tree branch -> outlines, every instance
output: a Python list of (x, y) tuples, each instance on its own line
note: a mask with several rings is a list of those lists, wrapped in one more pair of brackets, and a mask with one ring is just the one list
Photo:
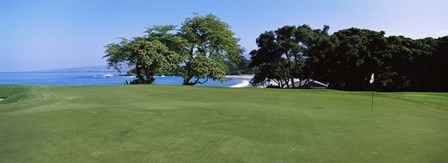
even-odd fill
[(203, 84), (207, 82), (209, 80), (208, 76), (205, 81), (202, 82), (198, 81), (199, 84)]

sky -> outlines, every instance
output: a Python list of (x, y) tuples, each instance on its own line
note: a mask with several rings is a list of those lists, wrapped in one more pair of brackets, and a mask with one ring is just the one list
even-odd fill
[(203, 15), (211, 13), (215, 15), (230, 26), (236, 37), (240, 38), (240, 45), (246, 49), (246, 53), (256, 48), (255, 40), (262, 32), (274, 30), (285, 25), (298, 25), (307, 24), (314, 28), (321, 28), (325, 25), (330, 25), (330, 32), (353, 27), (370, 29), (378, 31), (383, 30), (388, 35), (402, 35), (413, 38), (436, 37), (448, 35), (448, 0), (299, 0), (152, 0), (0, 0), (0, 72), (7, 72), (28, 71), (87, 66), (106, 65), (105, 59), (101, 58), (106, 54), (104, 46), (110, 43), (117, 42), (119, 37), (129, 38), (144, 35), (145, 27), (152, 25), (180, 25), (186, 18), (193, 17), (195, 12)]

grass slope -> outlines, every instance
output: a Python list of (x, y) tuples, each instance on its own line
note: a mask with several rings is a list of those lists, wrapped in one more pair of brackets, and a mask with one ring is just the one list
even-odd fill
[(0, 162), (141, 162), (145, 161), (184, 162), (443, 162), (448, 160), (448, 93), (378, 93), (375, 97), (375, 111), (370, 111), (370, 92), (345, 92), (329, 90), (300, 90), (240, 89), (175, 86), (130, 86), (74, 87), (16, 86), (0, 86), (0, 96), (9, 96), (0, 103)]

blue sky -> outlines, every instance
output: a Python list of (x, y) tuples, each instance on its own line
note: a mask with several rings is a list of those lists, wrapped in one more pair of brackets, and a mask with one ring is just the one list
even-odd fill
[(104, 46), (109, 43), (118, 41), (117, 37), (125, 37), (142, 36), (146, 26), (170, 24), (179, 25), (185, 18), (192, 17), (194, 11), (203, 14), (212, 13), (231, 26), (237, 37), (241, 39), (240, 43), (248, 52), (256, 47), (255, 40), (260, 33), (286, 25), (295, 25), (308, 24), (315, 28), (320, 28), (324, 25), (329, 25), (332, 32), (346, 28), (355, 27), (386, 31), (386, 35), (402, 35), (413, 38), (434, 37), (448, 35), (448, 22), (446, 18), (448, 14), (448, 1), (444, 0), (310, 0), (306, 1), (296, 0), (167, 0), (161, 1), (137, 0), (6, 0), (0, 0), (0, 72), (37, 70), (83, 66), (105, 65), (104, 54)]

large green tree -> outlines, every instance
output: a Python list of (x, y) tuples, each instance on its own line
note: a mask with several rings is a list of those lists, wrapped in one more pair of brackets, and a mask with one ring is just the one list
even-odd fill
[(134, 66), (137, 79), (131, 82), (135, 84), (151, 84), (155, 81), (154, 76), (157, 71), (170, 70), (175, 69), (182, 60), (182, 56), (172, 50), (174, 45), (181, 44), (182, 40), (176, 39), (176, 35), (168, 33), (169, 31), (174, 29), (174, 26), (155, 26), (147, 29), (147, 33), (148, 35), (144, 37), (136, 37), (130, 40), (124, 39), (119, 43), (113, 43), (106, 46), (106, 55), (103, 57), (108, 59), (107, 60), (109, 67), (113, 67), (119, 69), (123, 66)]
[(191, 18), (187, 18), (183, 23), (178, 34), (181, 37), (186, 41), (184, 45), (179, 53), (183, 56), (182, 71), (183, 81), (183, 85), (190, 85), (203, 84), (209, 79), (222, 81), (226, 80), (225, 74), (228, 70), (228, 66), (224, 63), (225, 61), (237, 63), (241, 62), (243, 50), (238, 43), (239, 39), (235, 38), (233, 33), (230, 29), (229, 25), (223, 22), (214, 15), (208, 14), (210, 15), (202, 16), (198, 15)]

